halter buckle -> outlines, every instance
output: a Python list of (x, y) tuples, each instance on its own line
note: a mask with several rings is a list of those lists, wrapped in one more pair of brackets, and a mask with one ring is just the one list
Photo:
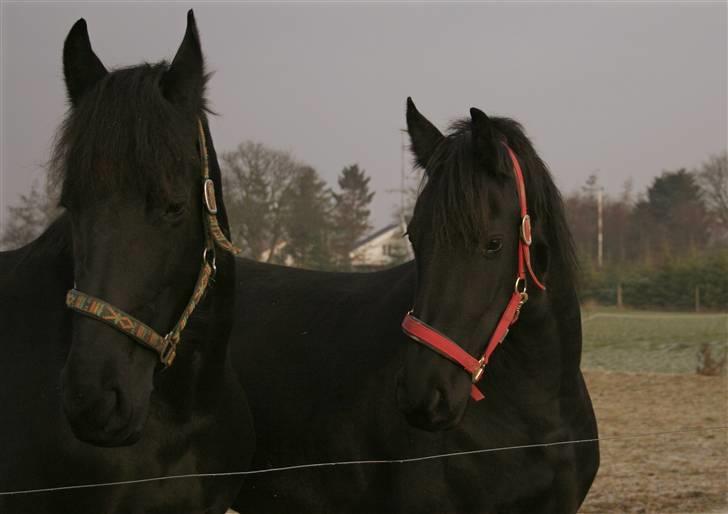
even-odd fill
[(160, 354), (160, 360), (164, 366), (166, 368), (170, 367), (174, 361), (176, 356), (176, 349), (177, 343), (171, 332), (165, 335), (163, 340), (165, 345)]
[(478, 361), (479, 367), (474, 370), (472, 374), (472, 383), (474, 384), (480, 381), (483, 375), (484, 375), (485, 365), (484, 358), (482, 358)]
[(209, 178), (204, 180), (203, 189), (203, 197), (206, 209), (207, 209), (208, 213), (214, 215), (218, 212), (215, 193), (214, 184), (213, 180)]
[(520, 233), (521, 239), (525, 245), (530, 246), (532, 242), (532, 232), (530, 218), (529, 214), (525, 214), (521, 221)]

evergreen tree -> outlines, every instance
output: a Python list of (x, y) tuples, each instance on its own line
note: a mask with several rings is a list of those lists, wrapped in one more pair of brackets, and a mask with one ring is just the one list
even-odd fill
[(350, 252), (357, 241), (371, 229), (369, 218), (370, 212), (369, 206), (374, 196), (374, 192), (370, 192), (369, 187), (370, 178), (366, 174), (365, 170), (359, 168), (357, 164), (343, 168), (338, 178), (339, 193), (332, 193), (334, 204), (332, 215), (332, 229), (331, 248), (336, 267), (340, 269), (350, 269)]
[(706, 209), (701, 190), (694, 176), (683, 169), (672, 172), (663, 172), (660, 176), (655, 178), (645, 197), (636, 204), (633, 214), (634, 226), (639, 229), (648, 252), (647, 261), (651, 262), (656, 258), (658, 262), (668, 258), (691, 254), (704, 247), (708, 237), (708, 230)]
[(303, 167), (297, 171), (290, 188), (286, 191), (281, 200), (281, 204), (283, 211), (283, 226), (286, 236), (285, 254), (291, 257), (295, 266), (313, 269), (330, 269), (332, 264), (328, 241), (330, 222), (331, 195), (324, 182), (320, 178), (316, 170), (310, 167)]

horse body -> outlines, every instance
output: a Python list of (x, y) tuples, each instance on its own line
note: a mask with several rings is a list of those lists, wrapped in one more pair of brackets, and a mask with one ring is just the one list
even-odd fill
[[(64, 214), (37, 240), (18, 250), (0, 253), (0, 324), (3, 328), (0, 343), (0, 404), (3, 414), (0, 451), (0, 492), (123, 481), (175, 475), (243, 470), (249, 466), (254, 444), (251, 421), (246, 398), (226, 358), (202, 373), (198, 361), (204, 356), (194, 347), (203, 341), (185, 340), (176, 364), (157, 378), (143, 437), (132, 446), (101, 448), (77, 440), (62, 409), (61, 373), (70, 349), (72, 313), (64, 304), (65, 293), (73, 286), (73, 263), (70, 248), (69, 218)], [(9, 514), (42, 513), (223, 513), (233, 500), (242, 479), (230, 478), (194, 478), (47, 493), (0, 496), (0, 512)], [(210, 324), (203, 339), (218, 337), (218, 328)], [(233, 274), (222, 265), (220, 283)], [(210, 323), (221, 321), (215, 316), (211, 316)]]
[[(252, 439), (239, 436), (250, 432), (250, 421), (244, 413), (245, 399), (231, 373), (223, 373), (215, 390), (217, 401), (196, 406), (192, 417), (170, 406), (164, 384), (152, 396), (152, 403), (144, 437), (132, 447), (101, 448), (81, 442), (74, 436), (61, 407), (61, 371), (69, 351), (72, 314), (64, 305), (65, 292), (73, 285), (72, 258), (69, 247), (70, 230), (68, 216), (61, 216), (38, 240), (18, 250), (0, 253), (1, 274), (0, 279), (0, 324), (3, 328), (0, 367), (0, 404), (3, 410), (2, 443), (0, 447), (0, 492), (62, 486), (101, 483), (223, 469), (238, 470), (246, 466), (252, 449)], [(239, 483), (238, 479), (189, 479), (165, 482), (24, 495), (0, 496), (0, 512), (7, 513), (77, 513), (225, 512)], [(160, 381), (184, 381), (186, 369), (180, 365)], [(219, 493), (220, 488), (229, 490), (222, 498)]]
[[(337, 274), (292, 269), (237, 259), (237, 319), (231, 336), (233, 360), (249, 399), (257, 429), (257, 447), (253, 470), (312, 463), (378, 459), (399, 459), (472, 450), (593, 438), (596, 428), (581, 374), (556, 377), (540, 371), (563, 355), (539, 351), (544, 333), (526, 333), (527, 322), (515, 327), (488, 371), (486, 400), (470, 406), (460, 424), (451, 431), (431, 432), (411, 427), (399, 411), (395, 395), (397, 376), (406, 350), (412, 343), (398, 326), (411, 304), (415, 286), (415, 265), (411, 262), (387, 271), (363, 274)], [(235, 507), (242, 513), (282, 512), (433, 512), (575, 512), (585, 495), (596, 471), (592, 447), (564, 445), (547, 448), (516, 449), (403, 464), (350, 465), (276, 472), (246, 479)], [(573, 345), (580, 344), (575, 335), (560, 331)]]
[[(198, 151), (206, 141), (211, 179), (215, 182), (220, 227), (227, 232), (219, 168), (202, 109), (185, 110), (165, 102), (158, 90), (161, 77), (168, 78), (173, 71), (182, 87), (204, 83), (197, 31), (190, 11), (185, 39), (172, 66), (146, 66), (107, 73), (90, 49), (84, 21), (75, 24), (64, 48), (66, 79), (73, 107), (63, 133), (66, 139), (73, 130), (76, 110), (92, 114), (90, 123), (82, 126), (77, 137), (92, 138), (112, 127), (99, 118), (107, 107), (119, 127), (118, 138), (85, 150), (79, 142), (65, 154), (64, 196), (72, 197), (75, 189), (113, 181), (112, 171), (124, 179), (147, 162), (130, 151), (124, 159), (108, 159), (108, 149), (150, 145), (147, 157), (186, 155), (188, 160), (161, 161), (150, 170), (149, 183), (133, 183), (130, 191), (111, 186), (105, 196), (75, 192), (77, 199), (37, 240), (20, 249), (0, 254), (0, 411), (0, 493), (37, 489), (151, 479), (174, 475), (241, 471), (248, 467), (254, 449), (254, 435), (246, 398), (229, 362), (227, 342), (232, 322), (235, 280), (234, 257), (218, 251), (216, 279), (188, 321), (174, 365), (162, 371), (158, 355), (105, 324), (72, 311), (63, 303), (68, 289), (78, 287), (100, 296), (105, 295), (158, 331), (167, 330), (188, 300), (202, 257), (201, 158), (195, 154), (197, 118), (206, 136), (199, 139)], [(107, 514), (224, 513), (235, 497), (242, 478), (234, 477), (188, 478), (28, 494), (0, 495), (0, 510), (3, 514), (50, 513)], [(181, 207), (167, 208), (175, 223), (165, 225), (156, 214), (164, 205), (158, 185), (165, 170), (176, 190), (190, 193)], [(154, 108), (178, 117), (179, 141), (166, 135), (169, 128), (134, 114), (150, 115)], [(186, 271), (182, 277), (173, 272), (168, 283), (154, 283), (175, 265)], [(90, 167), (86, 162), (79, 155), (101, 156)], [(101, 83), (101, 87), (82, 84), (90, 78)], [(183, 91), (186, 99), (195, 98), (189, 87)], [(130, 117), (117, 116), (114, 110), (131, 113)], [(146, 95), (149, 109), (139, 108)], [(86, 171), (88, 182), (78, 175)]]
[[(242, 512), (356, 512), (483, 513), (492, 514), (575, 513), (584, 499), (599, 466), (595, 416), (579, 367), (581, 355), (580, 311), (574, 285), (575, 258), (558, 191), (520, 126), (509, 119), (490, 119), (478, 109), (471, 109), (471, 119), (458, 121), (445, 137), (408, 102), (407, 120), (415, 161), (428, 172), (407, 229), (416, 261), (385, 271), (367, 274), (335, 274), (295, 270), (238, 260), (237, 316), (231, 339), (234, 364), (251, 402), (259, 442), (253, 468), (261, 469), (327, 462), (404, 459), (481, 450), (490, 451), (406, 463), (335, 466), (275, 472), (252, 478), (244, 484), (236, 506)], [(406, 338), (399, 325), (405, 314), (464, 352), (485, 369), (482, 401), (471, 401), (473, 382), (481, 378), (435, 352), (427, 340)], [(488, 361), (477, 361), (507, 308), (519, 299), (520, 316), (508, 317), (510, 332)]]

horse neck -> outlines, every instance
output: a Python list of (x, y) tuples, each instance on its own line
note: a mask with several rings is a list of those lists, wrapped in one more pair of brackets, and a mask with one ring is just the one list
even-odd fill
[(228, 342), (232, 326), (233, 316), (235, 277), (234, 256), (218, 251), (216, 277), (198, 310), (192, 316), (187, 330), (183, 333), (177, 358), (170, 368), (158, 374), (155, 389), (160, 398), (180, 415), (188, 414), (193, 410), (208, 409), (216, 404), (214, 400), (223, 387), (227, 387), (225, 383), (230, 366), (228, 359)]
[[(180, 343), (188, 348), (179, 348), (181, 352), (171, 369), (166, 371), (171, 375), (170, 380), (158, 380), (157, 389), (167, 401), (183, 410), (188, 410), (197, 406), (204, 408), (215, 404), (215, 395), (224, 387), (230, 365), (228, 361), (228, 345), (233, 321), (235, 298), (235, 261), (232, 255), (218, 248), (216, 253), (217, 273), (208, 290), (201, 309), (193, 315), (190, 324), (194, 329), (183, 335)], [(203, 115), (202, 119), (208, 155), (209, 174), (214, 183), (218, 209), (217, 218), (221, 228), (229, 239), (230, 233), (222, 189), (222, 178), (216, 152), (207, 120)]]
[(495, 353), (503, 352), (501, 359), (495, 358), (493, 364), (502, 368), (495, 375), (501, 379), (502, 387), (512, 389), (522, 396), (525, 401), (550, 401), (558, 398), (565, 379), (572, 378), (578, 373), (581, 356), (581, 325), (578, 298), (573, 284), (560, 284), (543, 292), (533, 293), (531, 299), (524, 305), (520, 317), (501, 346)]

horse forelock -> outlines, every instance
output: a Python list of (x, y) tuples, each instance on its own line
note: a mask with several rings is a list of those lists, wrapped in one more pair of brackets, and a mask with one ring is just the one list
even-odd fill
[(69, 110), (57, 134), (50, 163), (51, 177), (61, 189), (61, 200), (64, 205), (75, 204), (118, 190), (140, 195), (148, 201), (172, 199), (185, 193), (181, 188), (187, 187), (191, 182), (189, 176), (179, 176), (198, 168), (191, 163), (200, 163), (196, 144), (196, 119), (205, 113), (204, 100), (200, 99), (201, 112), (188, 112), (170, 103), (163, 95), (160, 82), (169, 65), (165, 62), (116, 69), (103, 78), (76, 107)]
[(518, 122), (505, 117), (489, 117), (493, 127), (495, 158), (491, 170), (480, 170), (473, 149), (470, 118), (458, 120), (451, 125), (446, 136), (434, 152), (420, 187), (420, 195), (410, 227), (410, 231), (431, 230), (437, 247), (459, 244), (472, 248), (485, 244), (488, 233), (488, 217), (499, 202), (493, 201), (501, 191), (503, 181), (514, 180), (513, 166), (503, 141), (516, 153), (522, 168), (526, 187), (528, 210), (535, 223), (540, 224), (550, 252), (556, 253), (562, 264), (560, 272), (567, 273), (566, 282), (573, 283), (578, 265), (572, 237), (567, 224), (562, 199), (548, 168), (538, 155), (533, 145)]

